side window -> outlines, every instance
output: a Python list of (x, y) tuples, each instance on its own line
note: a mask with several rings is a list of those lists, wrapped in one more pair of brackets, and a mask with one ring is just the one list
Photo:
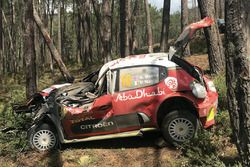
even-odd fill
[(141, 67), (136, 67), (120, 69), (119, 72), (119, 91), (123, 91), (130, 90), (138, 88), (140, 88), (152, 85), (157, 83), (161, 80), (166, 76), (167, 71), (165, 67), (151, 66), (139, 66)]

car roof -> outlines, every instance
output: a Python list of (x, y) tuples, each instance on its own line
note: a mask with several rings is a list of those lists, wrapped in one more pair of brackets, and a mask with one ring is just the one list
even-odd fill
[(176, 67), (177, 65), (173, 62), (168, 60), (168, 53), (152, 53), (148, 54), (144, 54), (128, 56), (124, 58), (120, 58), (109, 62), (104, 65), (105, 66), (112, 70), (114, 69), (130, 67), (136, 66), (149, 65), (157, 65), (167, 67)]
[[(100, 70), (98, 77), (99, 79), (108, 69), (113, 70), (121, 68), (131, 67), (147, 65), (155, 65), (167, 67), (167, 68), (171, 67), (175, 67), (179, 66), (177, 65), (173, 62), (168, 60), (168, 53), (149, 53), (151, 54), (146, 54), (134, 55), (128, 56), (124, 58), (120, 58), (115, 60), (113, 60), (103, 65), (101, 69)], [(100, 86), (103, 81), (103, 79), (101, 79), (98, 84), (99, 84)]]

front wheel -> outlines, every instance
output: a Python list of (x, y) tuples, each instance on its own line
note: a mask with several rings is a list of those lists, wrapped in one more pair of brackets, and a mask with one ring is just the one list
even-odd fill
[(55, 129), (50, 125), (48, 124), (41, 124), (33, 131), (29, 137), (29, 140), (31, 147), (40, 151), (43, 151), (52, 150), (56, 148), (58, 143), (58, 140)]
[(181, 144), (188, 141), (194, 137), (197, 131), (198, 127), (197, 119), (195, 115), (190, 112), (183, 110), (176, 110), (167, 114), (164, 118), (162, 122), (161, 130), (164, 138), (169, 142), (172, 144)]

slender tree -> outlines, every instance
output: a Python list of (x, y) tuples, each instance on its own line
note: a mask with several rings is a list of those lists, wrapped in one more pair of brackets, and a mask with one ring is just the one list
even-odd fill
[(2, 41), (3, 43), (3, 31), (2, 18), (2, 6), (3, 4), (1, 0), (0, 3), (0, 51), (1, 53), (3, 48), (2, 45), (3, 47)]
[(35, 9), (33, 9), (33, 13), (34, 19), (39, 29), (42, 34), (49, 49), (51, 53), (51, 54), (56, 62), (58, 66), (61, 73), (65, 79), (65, 80), (69, 82), (73, 82), (74, 81), (74, 77), (72, 76), (71, 75), (68, 70), (61, 58), (61, 56), (55, 46), (47, 31), (38, 14)]
[(129, 20), (130, 0), (120, 0), (120, 53), (121, 57), (124, 57), (129, 55)]
[(103, 14), (102, 25), (103, 33), (102, 40), (104, 52), (104, 62), (107, 62), (111, 60), (112, 59), (111, 54), (111, 43), (112, 39), (111, 36), (111, 18), (112, 20), (111, 11), (111, 7), (110, 0), (103, 0), (102, 9)]
[[(188, 20), (189, 22), (188, 18), (189, 14), (188, 9), (188, 0), (181, 0), (181, 29), (183, 32), (183, 30), (188, 24)], [(190, 46), (191, 45), (187, 44), (184, 50), (184, 47), (182, 52), (183, 54), (183, 56), (189, 56), (190, 54)]]
[(28, 0), (26, 1), (25, 12), (25, 20), (26, 27), (24, 35), (24, 50), (26, 70), (26, 96), (29, 97), (37, 91), (36, 72), (36, 57), (35, 53), (34, 36), (34, 29), (33, 10), (33, 0)]
[(149, 7), (148, 0), (144, 0), (145, 9), (146, 13), (146, 24), (147, 36), (148, 52), (151, 53), (153, 52), (153, 38), (152, 31), (151, 20)]
[(61, 23), (61, 7), (62, 9), (61, 4), (61, 0), (59, 0), (58, 3), (58, 12), (57, 10), (58, 14), (57, 12), (58, 18), (58, 43), (57, 41), (58, 47), (58, 51), (60, 54), (61, 56), (62, 54), (62, 35), (61, 28), (62, 30)]
[[(224, 56), (224, 52), (221, 38), (219, 33), (217, 24), (214, 24), (210, 27), (212, 28), (205, 28), (204, 30), (207, 43), (208, 52), (210, 71), (212, 73), (218, 73), (224, 69), (224, 60), (225, 60)], [(208, 16), (212, 18), (215, 18), (214, 0), (198, 0), (198, 4), (200, 9), (201, 17), (203, 18)]]
[(225, 17), (225, 0), (219, 0), (220, 4), (220, 11), (219, 18), (224, 19)]
[[(1, 61), (0, 66), (0, 77), (3, 78), (2, 76), (3, 72), (3, 63), (2, 65), (3, 61), (3, 31), (2, 16), (2, 1), (0, 1), (0, 63)], [(2, 80), (1, 78), (0, 84), (2, 84)]]
[(163, 10), (162, 25), (161, 37), (160, 44), (160, 49), (162, 52), (166, 52), (168, 47), (168, 40), (169, 32), (170, 16), (170, 2), (172, 1), (168, 0), (164, 0)]
[(250, 111), (250, 49), (250, 1), (242, 0), (232, 0), (230, 1), (225, 1), (226, 7), (225, 13), (226, 19), (226, 72), (227, 92), (228, 108), (231, 120), (231, 125), (233, 130), (233, 134), (237, 148), (237, 149), (242, 160), (242, 165), (245, 167), (249, 167), (250, 165)]
[(137, 39), (138, 29), (137, 21), (139, 20), (139, 17), (141, 13), (141, 7), (143, 3), (143, 1), (141, 0), (137, 0), (134, 2), (134, 6), (131, 19), (131, 45), (130, 43), (131, 48), (131, 52), (133, 55), (138, 48), (138, 43)]

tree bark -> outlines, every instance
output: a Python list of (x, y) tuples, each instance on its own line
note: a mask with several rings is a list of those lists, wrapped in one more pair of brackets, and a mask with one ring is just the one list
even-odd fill
[(150, 11), (149, 7), (148, 0), (144, 0), (145, 9), (146, 13), (146, 19), (147, 39), (148, 48), (148, 52), (151, 53), (153, 52), (153, 40), (152, 29), (151, 22)]
[(169, 32), (170, 16), (170, 2), (172, 1), (168, 0), (164, 0), (163, 12), (162, 23), (162, 29), (161, 33), (160, 48), (161, 52), (167, 52), (168, 46), (168, 40)]
[(129, 13), (130, 7), (129, 9), (130, 4), (130, 0), (120, 0), (120, 53), (121, 57), (124, 57), (129, 55)]
[(111, 11), (110, 0), (103, 0), (102, 8), (103, 16), (102, 23), (103, 31), (102, 35), (103, 34), (102, 40), (104, 52), (104, 62), (107, 62), (111, 60), (111, 40), (112, 42), (111, 35), (111, 20), (112, 16), (111, 15)]
[(2, 53), (3, 46), (2, 48), (3, 44), (2, 41), (3, 43), (3, 30), (2, 17), (2, 4), (3, 4), (1, 0), (0, 2), (0, 50)]
[(82, 3), (83, 9), (83, 15), (81, 19), (82, 25), (83, 36), (84, 40), (82, 40), (83, 44), (83, 54), (84, 66), (86, 66), (91, 62), (92, 64), (92, 44), (91, 21), (91, 16), (90, 12), (91, 12), (90, 4), (90, 0), (87, 0)]
[[(219, 32), (217, 24), (215, 23), (209, 28), (205, 28), (204, 30), (207, 43), (208, 54), (209, 60), (210, 72), (212, 73), (216, 73), (216, 74), (220, 72), (224, 69), (225, 60), (224, 56), (224, 52), (221, 38)], [(201, 17), (203, 18), (208, 16), (212, 18), (216, 18), (215, 15), (214, 4), (214, 0), (198, 0), (198, 4), (200, 9)]]
[(62, 30), (61, 25), (61, 0), (59, 0), (58, 3), (58, 51), (61, 56), (62, 54), (62, 38), (61, 37), (62, 35), (61, 28)]
[[(0, 77), (3, 78), (2, 76), (3, 74), (3, 63), (2, 65), (3, 61), (3, 31), (2, 16), (2, 11), (1, 13), (2, 9), (2, 4), (3, 4), (1, 0), (0, 3), (0, 63), (1, 61), (0, 66)], [(0, 84), (4, 84), (2, 82), (2, 78), (0, 81)]]
[(135, 53), (138, 48), (137, 34), (138, 32), (137, 28), (138, 30), (137, 26), (138, 27), (137, 23), (139, 16), (141, 12), (141, 7), (143, 3), (143, 1), (141, 0), (136, 0), (134, 3), (134, 7), (132, 16), (131, 21), (131, 43), (130, 45), (132, 46), (131, 51), (132, 54), (136, 54)]
[[(188, 9), (188, 0), (181, 0), (181, 30), (183, 31), (186, 26), (188, 25), (188, 20), (189, 22), (188, 18), (189, 14)], [(183, 56), (189, 56), (190, 54), (190, 46), (188, 43), (185, 48), (182, 49), (182, 52)]]
[(70, 75), (70, 74), (61, 58), (61, 56), (53, 43), (53, 42), (50, 37), (45, 27), (41, 21), (41, 20), (38, 14), (34, 8), (33, 12), (34, 18), (37, 25), (44, 38), (46, 43), (49, 48), (50, 52), (57, 64), (61, 73), (65, 79), (65, 80), (69, 82), (73, 82), (74, 81), (74, 77)]
[(242, 161), (242, 165), (246, 167), (250, 166), (250, 100), (250, 61), (249, 57), (250, 53), (250, 11), (249, 13), (250, 6), (250, 2), (243, 0), (232, 0), (230, 1), (225, 1), (226, 7), (226, 14), (225, 12), (226, 20), (226, 72), (227, 92), (228, 108), (230, 116), (232, 128), (236, 146)]
[(24, 50), (26, 70), (26, 94), (27, 98), (34, 94), (37, 90), (36, 73), (36, 57), (35, 53), (34, 36), (34, 21), (32, 15), (33, 17), (33, 0), (27, 0), (26, 4), (25, 15), (25, 19), (26, 27), (24, 35)]

